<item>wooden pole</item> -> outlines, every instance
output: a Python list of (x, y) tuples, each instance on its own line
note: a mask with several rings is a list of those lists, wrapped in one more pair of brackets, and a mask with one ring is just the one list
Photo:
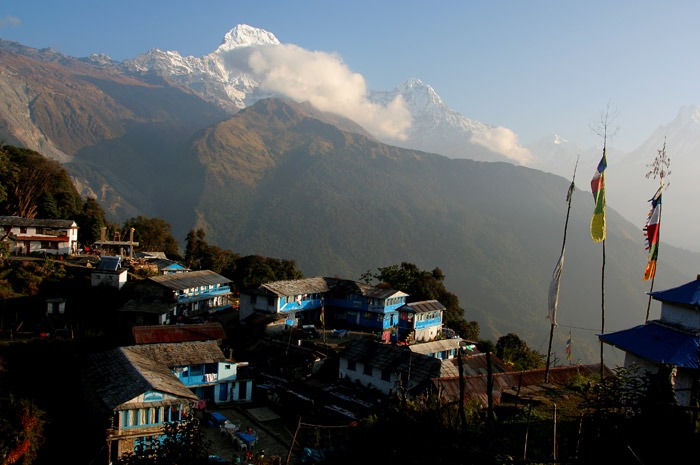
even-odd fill
[(554, 462), (557, 462), (558, 457), (557, 456), (557, 408), (556, 403), (554, 403), (553, 408), (553, 458)]
[(554, 331), (556, 324), (556, 313), (559, 289), (559, 282), (563, 266), (564, 257), (569, 218), (570, 217), (571, 203), (572, 196), (575, 189), (575, 178), (578, 161), (577, 157), (572, 180), (568, 189), (566, 198), (567, 204), (567, 211), (564, 229), (562, 244), (559, 261), (556, 265), (552, 283), (550, 284), (549, 295), (550, 318), (551, 322), (545, 372), (544, 379), (544, 383), (548, 382), (551, 354), (551, 350)]
[[(601, 335), (605, 333), (605, 263), (606, 259), (605, 252), (605, 239), (603, 239), (602, 244), (602, 251), (603, 255), (602, 262), (601, 287)], [(602, 339), (600, 339), (600, 379), (602, 384), (604, 381), (604, 343)]]
[(286, 461), (286, 465), (289, 465), (291, 458), (293, 448), (296, 442), (296, 438), (298, 434), (301, 424), (301, 417), (299, 417), (298, 422), (298, 424), (294, 434), (291, 442), (290, 449), (289, 449)]

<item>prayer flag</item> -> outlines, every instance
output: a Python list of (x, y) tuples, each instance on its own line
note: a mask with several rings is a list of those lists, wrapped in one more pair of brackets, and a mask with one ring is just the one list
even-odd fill
[(564, 260), (564, 249), (562, 249), (562, 253), (554, 270), (549, 289), (548, 298), (549, 318), (553, 326), (557, 326), (556, 317), (556, 313), (558, 305), (558, 299), (560, 283)]
[[(557, 326), (556, 317), (556, 313), (558, 305), (558, 297), (559, 293), (561, 276), (564, 262), (565, 248), (566, 231), (565, 229), (564, 241), (559, 259), (553, 273), (552, 280), (549, 287), (548, 298), (548, 308), (549, 312), (548, 316), (553, 326)], [(570, 209), (571, 204), (572, 195), (576, 185), (572, 179), (566, 197), (566, 201)], [(567, 226), (568, 224), (568, 211), (567, 213)]]
[(571, 332), (569, 332), (569, 336), (566, 345), (566, 358), (567, 360), (571, 360)]
[(607, 167), (606, 153), (604, 149), (603, 154), (591, 182), (591, 189), (595, 203), (595, 207), (590, 226), (591, 235), (593, 242), (599, 242), (605, 239), (606, 234), (605, 213), (605, 174), (604, 172)]
[(646, 237), (646, 250), (648, 250), (648, 259), (643, 280), (654, 278), (656, 270), (656, 264), (658, 256), (658, 245), (659, 237), (662, 191), (664, 186), (661, 186), (650, 201), (651, 203), (651, 211), (649, 212), (646, 224), (644, 229)]

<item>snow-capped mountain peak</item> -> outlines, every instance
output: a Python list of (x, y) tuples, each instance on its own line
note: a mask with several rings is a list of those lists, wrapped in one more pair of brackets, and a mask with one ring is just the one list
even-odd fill
[(273, 33), (247, 25), (243, 24), (236, 26), (226, 33), (216, 52), (224, 52), (229, 51), (235, 48), (257, 45), (280, 45), (279, 41)]
[(554, 136), (554, 142), (552, 142), (556, 145), (564, 144), (568, 142), (566, 139), (564, 139), (558, 135), (556, 133)]

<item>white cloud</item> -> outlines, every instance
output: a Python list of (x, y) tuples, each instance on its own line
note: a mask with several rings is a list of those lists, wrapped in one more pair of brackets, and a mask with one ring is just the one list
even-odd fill
[(6, 27), (9, 26), (16, 26), (21, 24), (21, 22), (19, 18), (11, 16), (0, 17), (0, 28)]
[(479, 132), (475, 132), (471, 138), (471, 142), (485, 147), (492, 151), (503, 155), (520, 164), (526, 165), (534, 160), (532, 153), (526, 148), (520, 145), (517, 135), (512, 130), (502, 127), (492, 127)]
[(378, 137), (387, 137), (402, 140), (406, 138), (406, 132), (412, 124), (411, 116), (402, 98), (398, 98), (385, 106), (370, 102), (367, 97), (367, 87), (363, 76), (350, 70), (337, 55), (324, 52), (312, 52), (294, 45), (276, 45), (272, 46), (258, 46), (233, 49), (226, 57), (226, 64), (250, 72), (262, 89), (278, 93), (298, 101), (307, 101), (319, 110), (337, 113), (353, 120)]

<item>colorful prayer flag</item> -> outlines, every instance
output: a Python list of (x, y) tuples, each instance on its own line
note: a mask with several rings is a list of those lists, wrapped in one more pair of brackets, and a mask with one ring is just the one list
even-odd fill
[(569, 332), (569, 336), (566, 345), (566, 358), (567, 360), (571, 360), (571, 332)]
[(646, 250), (648, 250), (648, 260), (643, 279), (646, 280), (653, 278), (655, 276), (658, 253), (659, 232), (660, 226), (661, 203), (663, 186), (661, 186), (650, 201), (651, 203), (651, 211), (649, 212), (646, 224), (644, 228), (646, 239)]
[(604, 172), (607, 167), (606, 153), (604, 149), (603, 154), (591, 182), (591, 190), (593, 194), (595, 205), (594, 213), (592, 217), (590, 228), (592, 240), (595, 242), (599, 242), (605, 239), (606, 235), (605, 212), (605, 176)]

